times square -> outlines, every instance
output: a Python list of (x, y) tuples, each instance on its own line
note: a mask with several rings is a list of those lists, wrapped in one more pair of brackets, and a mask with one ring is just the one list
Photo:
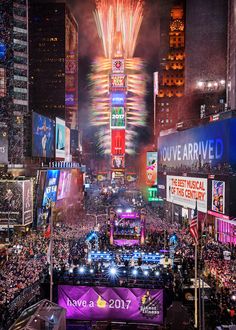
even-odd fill
[(0, 330), (26, 329), (133, 330), (217, 330), (236, 329), (236, 248), (236, 54), (236, 0), (0, 0)]

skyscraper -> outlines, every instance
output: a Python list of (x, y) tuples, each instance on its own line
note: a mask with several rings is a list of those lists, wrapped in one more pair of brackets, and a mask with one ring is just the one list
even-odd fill
[(231, 0), (229, 1), (228, 20), (228, 50), (227, 57), (228, 61), (227, 66), (227, 103), (229, 108), (235, 111), (236, 107), (236, 32), (235, 34), (236, 28), (236, 2), (235, 0)]
[(185, 59), (185, 34), (184, 11), (183, 4), (178, 5), (173, 5), (170, 11), (168, 33), (168, 47), (164, 43), (163, 47), (167, 52), (165, 55), (163, 51), (160, 52), (162, 56), (160, 61), (159, 86), (159, 90), (157, 100), (157, 125), (158, 131), (172, 127), (174, 127), (177, 121), (178, 116), (177, 109), (178, 100), (184, 96), (184, 87), (185, 81), (184, 77)]
[(28, 90), (28, 4), (28, 0), (2, 0), (0, 8), (0, 109), (0, 122), (6, 123), (8, 130), (9, 153), (8, 157), (9, 163), (23, 163), (25, 156), (29, 155), (30, 151), (29, 136), (30, 136), (29, 121)]

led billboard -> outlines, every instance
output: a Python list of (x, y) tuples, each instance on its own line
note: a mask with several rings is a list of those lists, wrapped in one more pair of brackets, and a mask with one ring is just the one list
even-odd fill
[(65, 130), (66, 134), (65, 141), (65, 157), (67, 161), (70, 161), (70, 128), (66, 127)]
[(125, 131), (124, 129), (122, 130), (112, 130), (111, 133), (112, 140), (111, 153), (114, 155), (124, 155), (125, 153)]
[(70, 144), (71, 152), (72, 156), (74, 156), (78, 155), (79, 139), (79, 134), (78, 130), (74, 129), (71, 129), (70, 132)]
[(58, 288), (58, 304), (67, 310), (66, 315), (67, 319), (74, 319), (94, 321), (106, 320), (115, 321), (132, 321), (146, 323), (159, 324), (163, 324), (163, 289), (157, 289), (132, 288), (116, 287), (100, 287), (78, 286), (60, 285)]
[(25, 225), (29, 224), (33, 222), (33, 182), (29, 180), (25, 181), (23, 181), (23, 224)]
[(224, 214), (225, 212), (225, 182), (223, 181), (212, 180), (212, 211)]
[(157, 152), (147, 152), (146, 157), (146, 184), (150, 187), (157, 185)]
[(112, 90), (120, 89), (124, 89), (126, 87), (125, 76), (124, 74), (112, 74), (110, 77), (110, 86)]
[(193, 177), (188, 177), (174, 176), (166, 175), (166, 197), (167, 201), (188, 208), (195, 209), (196, 203), (197, 198), (197, 206), (199, 211), (206, 213), (207, 211), (207, 192), (208, 194), (207, 187), (207, 179), (203, 178)]
[(9, 221), (9, 226), (19, 225), (23, 225), (23, 212), (22, 214), (23, 208), (23, 181), (12, 181), (2, 180), (0, 183), (0, 226), (7, 226)]
[(124, 73), (124, 59), (112, 59), (112, 73)]
[(33, 113), (33, 124), (32, 131), (33, 135), (32, 140), (33, 140), (32, 153), (33, 157), (37, 157), (52, 158), (54, 157), (54, 151), (55, 135), (54, 130), (55, 132), (55, 122), (52, 120), (36, 113)]
[(60, 200), (69, 197), (70, 193), (71, 182), (72, 174), (70, 170), (61, 170), (60, 173), (58, 188), (57, 195), (57, 200)]
[(125, 94), (122, 92), (112, 92), (111, 95), (111, 102), (112, 106), (124, 106), (125, 98)]
[(124, 168), (124, 156), (118, 155), (116, 156), (112, 156), (112, 168), (116, 168), (119, 169)]
[(45, 185), (44, 189), (44, 193), (43, 197), (42, 206), (46, 206), (48, 203), (50, 199), (51, 201), (52, 202), (56, 202), (57, 196), (57, 191), (59, 175), (60, 171), (58, 170), (48, 170), (47, 173)]
[(6, 56), (6, 45), (4, 43), (0, 42), (0, 60), (3, 60), (1, 61), (5, 60)]
[(111, 108), (111, 118), (110, 127), (114, 129), (118, 129), (125, 128), (125, 111), (124, 107), (118, 106)]
[(236, 138), (236, 118), (232, 118), (210, 123), (206, 125), (189, 129), (164, 136), (160, 136), (158, 143), (159, 147), (159, 164), (165, 169), (174, 170), (180, 168), (184, 168), (189, 170), (193, 169), (196, 170), (196, 167), (211, 166), (217, 166), (220, 164), (227, 164), (235, 168), (236, 166), (236, 153), (231, 151), (234, 150)]
[(56, 158), (65, 158), (65, 121), (59, 118), (56, 118), (56, 154)]

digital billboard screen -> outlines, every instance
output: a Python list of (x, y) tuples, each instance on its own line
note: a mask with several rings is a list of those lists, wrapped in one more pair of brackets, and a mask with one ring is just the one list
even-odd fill
[(4, 43), (0, 42), (0, 60), (5, 60), (6, 56), (6, 50), (7, 52), (6, 48), (6, 45)]
[(146, 157), (146, 184), (151, 187), (152, 186), (157, 185), (157, 152), (147, 152)]
[(207, 178), (190, 177), (174, 176), (166, 175), (166, 187), (167, 201), (175, 204), (180, 205), (186, 208), (190, 208), (194, 210), (196, 205), (196, 198), (197, 200), (197, 206), (199, 211), (206, 213), (207, 211), (207, 199), (208, 193)]
[(212, 180), (212, 211), (224, 214), (225, 212), (225, 182), (223, 181)]
[(56, 158), (65, 158), (65, 121), (59, 118), (56, 118)]
[(116, 156), (112, 156), (112, 168), (116, 168), (119, 169), (124, 168), (124, 156), (118, 155)]
[(67, 158), (70, 157), (70, 128), (66, 127), (65, 130), (66, 134), (65, 139), (65, 156), (67, 161), (69, 161), (71, 160)]
[(55, 128), (55, 122), (52, 120), (36, 113), (33, 113), (33, 123), (32, 127), (33, 133), (33, 148), (32, 153), (34, 157), (54, 158), (54, 155), (55, 133), (54, 134)]
[(70, 143), (71, 153), (74, 157), (77, 153), (78, 155), (79, 139), (79, 134), (78, 130), (74, 129), (71, 129), (70, 132)]
[(121, 90), (125, 88), (126, 87), (125, 76), (124, 74), (114, 74), (110, 76), (110, 85), (112, 89), (112, 90), (117, 89), (117, 90), (121, 89)]
[(158, 141), (159, 151), (159, 165), (165, 169), (169, 169), (174, 170), (179, 168), (196, 169), (196, 167), (210, 166), (212, 167), (221, 164), (227, 164), (234, 168), (236, 167), (236, 153), (231, 151), (234, 149), (236, 138), (236, 118), (231, 118), (210, 123), (206, 125), (193, 128), (160, 137)]
[(80, 286), (58, 285), (58, 304), (62, 307), (66, 309), (66, 319), (74, 319), (94, 321), (108, 320), (113, 321), (132, 321), (146, 323), (163, 324), (163, 289), (157, 289), (132, 288), (116, 287), (98, 287)]
[(23, 219), (22, 215), (23, 207), (23, 182), (25, 181), (11, 181), (4, 180), (0, 181), (0, 225), (4, 225), (7, 226), (8, 224), (8, 220), (9, 218), (9, 223), (11, 226), (18, 225), (23, 225)]
[(33, 222), (33, 182), (29, 180), (25, 181), (23, 181), (23, 224), (25, 225), (29, 224)]
[(44, 193), (43, 197), (42, 206), (46, 206), (50, 199), (52, 202), (56, 202), (57, 195), (57, 191), (59, 175), (60, 171), (58, 170), (48, 170), (47, 173), (45, 185), (44, 189)]
[(125, 111), (124, 107), (118, 106), (111, 108), (111, 120), (110, 127), (114, 129), (126, 128), (125, 127)]
[(72, 175), (70, 170), (61, 170), (60, 173), (58, 188), (57, 195), (57, 200), (60, 200), (68, 197), (70, 193), (71, 181), (71, 179)]
[(124, 73), (124, 59), (112, 59), (112, 72), (115, 73)]
[(112, 106), (124, 106), (125, 100), (125, 94), (122, 92), (112, 92), (111, 95), (111, 102)]
[(111, 134), (112, 136), (112, 142), (111, 151), (113, 155), (124, 155), (125, 153), (125, 131), (124, 129), (122, 130), (112, 130)]

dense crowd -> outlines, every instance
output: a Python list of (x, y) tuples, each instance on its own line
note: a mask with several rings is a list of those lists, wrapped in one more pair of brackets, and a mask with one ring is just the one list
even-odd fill
[[(49, 239), (44, 232), (36, 232), (32, 231), (25, 236), (15, 236), (8, 250), (7, 259), (0, 269), (0, 309), (8, 305), (24, 290), (34, 284), (43, 280), (48, 273), (48, 259)], [(208, 234), (199, 245), (200, 271), (205, 281), (211, 285), (212, 291), (211, 299), (219, 309), (218, 317), (225, 322), (231, 322), (235, 319), (236, 279), (234, 271), (236, 267), (236, 251), (234, 247), (217, 242)], [(194, 247), (192, 239), (189, 233), (188, 227), (183, 228), (177, 223), (167, 223), (166, 219), (161, 219), (153, 210), (148, 208), (147, 223), (147, 245), (143, 247), (136, 247), (136, 249), (148, 253), (165, 249), (170, 250), (171, 246), (170, 239), (171, 235), (176, 234), (178, 241), (174, 250), (174, 257), (179, 260), (179, 267), (169, 267), (163, 272), (164, 284), (168, 282), (168, 288), (173, 296), (180, 297), (181, 288), (188, 278), (193, 277), (194, 269)], [(95, 226), (95, 217), (84, 217), (70, 224), (59, 224), (54, 227), (53, 238), (53, 260), (55, 272), (60, 273), (74, 274), (72, 270), (77, 269), (81, 265), (91, 266), (91, 262), (87, 258), (88, 248), (85, 241), (87, 235)], [(99, 250), (114, 252), (116, 247), (109, 246), (109, 240), (105, 223), (106, 217), (101, 217), (99, 231)], [(128, 265), (117, 255), (114, 263), (133, 268), (132, 259)], [(98, 273), (102, 268), (102, 263), (94, 263), (93, 267)], [(133, 248), (131, 247), (125, 250), (131, 253)], [(125, 285), (122, 279), (120, 285)], [(167, 273), (169, 277), (165, 278)]]

